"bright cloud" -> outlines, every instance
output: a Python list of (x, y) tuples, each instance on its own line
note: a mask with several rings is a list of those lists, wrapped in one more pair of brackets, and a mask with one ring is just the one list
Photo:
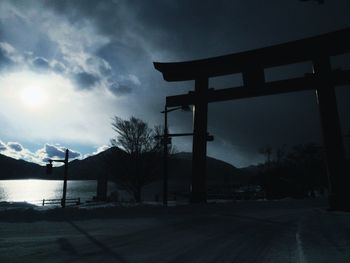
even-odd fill
[[(0, 153), (9, 157), (19, 160), (23, 160), (43, 165), (48, 162), (48, 159), (65, 159), (65, 152), (67, 147), (58, 144), (52, 145), (54, 144), (46, 144), (41, 148), (35, 151), (31, 151), (23, 146), (17, 142), (7, 142), (7, 143), (0, 141)], [(76, 159), (81, 159), (86, 157), (79, 152), (73, 149), (69, 149), (69, 160)], [(100, 152), (102, 148), (97, 148), (96, 153)]]
[[(44, 162), (47, 162), (49, 158), (50, 159), (64, 159), (65, 157), (65, 152), (67, 148), (59, 145), (55, 145), (45, 144), (43, 148), (39, 149), (35, 154), (38, 158)], [(70, 149), (69, 152), (69, 159), (81, 158), (82, 157), (81, 153)]]
[(19, 160), (23, 160), (36, 163), (39, 164), (44, 164), (43, 160), (35, 153), (32, 152), (21, 145), (20, 143), (16, 142), (11, 142), (5, 143), (1, 141), (0, 142), (0, 154), (2, 154), (15, 159)]
[[(134, 85), (141, 85), (138, 77), (129, 73), (115, 72), (109, 62), (98, 54), (98, 51), (110, 43), (110, 38), (99, 33), (93, 22), (87, 19), (82, 18), (73, 22), (51, 10), (42, 11), (43, 6), (37, 2), (30, 5), (16, 5), (6, 1), (0, 4), (0, 22), (10, 25), (9, 28), (2, 28), (9, 37), (6, 42), (0, 39), (0, 70), (3, 64), (8, 66), (14, 62), (17, 69), (25, 67), (31, 70), (46, 71), (52, 71), (61, 74), (75, 82), (77, 88), (88, 90), (101, 87), (115, 89), (115, 83), (125, 86), (128, 81), (130, 91)], [(111, 94), (120, 95), (112, 90)]]
[(110, 125), (112, 116), (128, 117), (138, 105), (130, 101), (134, 88), (141, 86), (141, 81), (135, 74), (128, 72), (115, 70), (109, 61), (99, 55), (99, 51), (110, 43), (110, 38), (98, 32), (92, 20), (84, 19), (71, 20), (55, 11), (48, 9), (44, 12), (42, 4), (38, 2), (29, 4), (17, 5), (10, 1), (2, 1), (0, 5), (0, 23), (9, 26), (0, 28), (4, 34), (0, 39), (0, 121), (2, 125), (1, 136), (24, 142), (38, 142), (43, 143), (57, 141), (91, 146), (105, 145), (113, 135)]
[(1, 141), (0, 142), (0, 153), (6, 150), (7, 150), (7, 148), (6, 144)]
[(112, 147), (109, 145), (103, 145), (99, 147), (92, 153), (86, 154), (83, 156), (83, 160), (84, 159), (91, 156), (96, 155)]
[(50, 141), (60, 140), (69, 141), (77, 143), (89, 143), (95, 145), (102, 145), (111, 138), (112, 132), (110, 127), (111, 117), (118, 112), (119, 107), (121, 107), (119, 113), (123, 113), (123, 107), (125, 102), (111, 95), (109, 91), (102, 88), (87, 92), (77, 91), (74, 82), (55, 73), (42, 74), (26, 70), (24, 71), (14, 72), (4, 75), (0, 75), (0, 103), (3, 115), (7, 116), (6, 120), (8, 125), (2, 129), (11, 131), (14, 136), (20, 140), (27, 138), (43, 141), (43, 140)]

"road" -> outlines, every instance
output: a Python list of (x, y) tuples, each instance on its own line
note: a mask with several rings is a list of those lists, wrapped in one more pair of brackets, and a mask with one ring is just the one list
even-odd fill
[(57, 217), (30, 218), (26, 214), (21, 218), (0, 218), (0, 262), (198, 262), (279, 262), (283, 263), (306, 262), (350, 262), (350, 213), (340, 212), (328, 212), (324, 202), (286, 200), (282, 201), (256, 202), (245, 202), (225, 204), (214, 204), (161, 208), (138, 207), (122, 209), (106, 210), (96, 216), (93, 211), (71, 216), (69, 212)]

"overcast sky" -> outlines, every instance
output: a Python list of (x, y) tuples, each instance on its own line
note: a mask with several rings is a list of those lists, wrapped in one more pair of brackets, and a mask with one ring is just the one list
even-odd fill
[[(153, 68), (153, 61), (169, 62), (190, 60), (222, 55), (272, 45), (332, 31), (350, 26), (350, 0), (331, 0), (320, 6), (316, 1), (303, 2), (296, 0), (218, 0), (214, 1), (194, 0), (156, 0), (62, 1), (0, 0), (0, 152), (10, 156), (40, 163), (47, 157), (61, 157), (66, 146), (73, 150), (72, 157), (83, 157), (106, 149), (114, 135), (110, 125), (113, 115), (128, 119), (132, 115), (147, 121), (151, 126), (163, 123), (160, 111), (164, 108), (165, 96), (179, 94), (193, 89), (193, 82), (169, 83), (163, 80), (161, 74)], [(208, 143), (208, 155), (227, 161), (239, 167), (262, 162), (265, 158), (257, 152), (264, 145), (279, 146), (310, 142), (320, 143), (320, 125), (315, 92), (308, 92), (210, 104), (208, 129), (215, 137), (215, 141)], [(348, 104), (350, 93), (347, 87), (341, 87), (337, 90), (343, 133), (350, 133), (350, 108)], [(190, 132), (192, 128), (192, 114), (184, 112), (174, 112), (169, 115), (170, 131), (175, 132)], [(311, 72), (311, 65), (305, 64), (281, 70), (266, 70), (268, 80)], [(218, 88), (240, 85), (240, 80), (235, 77), (210, 80), (211, 87)], [(191, 138), (173, 140), (179, 151), (190, 151), (192, 147)], [(345, 67), (344, 58), (334, 59), (334, 65)]]

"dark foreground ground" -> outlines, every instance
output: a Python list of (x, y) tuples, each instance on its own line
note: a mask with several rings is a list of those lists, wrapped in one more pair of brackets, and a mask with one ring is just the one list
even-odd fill
[(159, 207), (145, 207), (89, 209), (57, 209), (46, 211), (38, 211), (30, 209), (15, 209), (0, 212), (0, 262), (151, 262), (279, 262), (283, 263), (310, 262), (350, 262), (350, 213), (326, 211), (327, 204), (321, 200), (284, 200), (282, 201), (246, 202), (170, 207), (166, 209)]

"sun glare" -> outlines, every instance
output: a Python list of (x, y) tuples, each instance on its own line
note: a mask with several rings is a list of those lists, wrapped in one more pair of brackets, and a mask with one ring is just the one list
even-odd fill
[[(7, 136), (12, 136), (12, 131), (19, 138), (23, 138), (23, 140), (54, 141), (67, 141), (84, 144), (88, 142), (94, 144), (103, 144), (106, 137), (110, 136), (109, 119), (116, 112), (125, 112), (128, 106), (129, 100), (119, 100), (103, 88), (91, 90), (88, 92), (80, 90), (67, 76), (49, 72), (48, 73), (42, 72), (38, 73), (27, 70), (13, 72), (0, 73), (0, 103), (1, 107), (0, 118), (0, 123), (2, 128)], [(82, 133), (82, 130), (87, 131)]]
[(20, 98), (21, 96), (21, 101), (27, 106), (31, 107), (32, 108), (37, 108), (43, 106), (45, 103), (47, 98), (45, 91), (40, 87), (26, 87), (21, 91)]
[(14, 72), (0, 76), (0, 84), (4, 91), (2, 95), (7, 97), (9, 103), (11, 99), (16, 101), (16, 107), (26, 108), (30, 110), (42, 109), (56, 94), (57, 87), (62, 83), (62, 78), (54, 74), (40, 74), (26, 70), (22, 71)]

